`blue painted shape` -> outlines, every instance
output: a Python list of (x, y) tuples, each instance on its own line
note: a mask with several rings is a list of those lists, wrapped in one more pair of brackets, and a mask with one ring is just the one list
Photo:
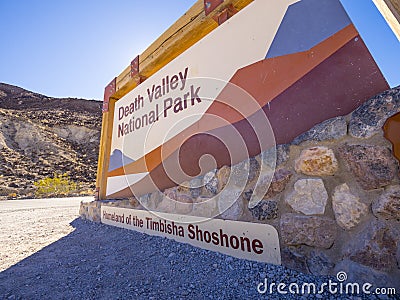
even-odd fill
[(308, 50), (347, 26), (351, 24), (351, 21), (339, 0), (303, 0), (289, 6), (275, 37), (267, 54), (266, 58), (270, 58), (304, 51)]
[(117, 149), (115, 149), (110, 157), (109, 163), (109, 167), (108, 171), (111, 171), (117, 169), (135, 161), (135, 160), (132, 159), (124, 155), (121, 150)]
[(379, 11), (371, 0), (341, 0), (343, 5), (367, 47), (388, 83), (391, 88), (400, 85), (400, 42), (395, 35)]

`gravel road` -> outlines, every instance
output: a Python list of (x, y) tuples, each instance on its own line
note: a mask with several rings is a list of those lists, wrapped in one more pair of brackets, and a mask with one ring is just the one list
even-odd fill
[[(2, 244), (0, 250), (0, 299), (281, 299), (285, 296), (277, 293), (260, 295), (256, 286), (267, 278), (269, 283), (287, 283), (296, 282), (300, 284), (310, 282), (318, 284), (328, 282), (329, 278), (309, 276), (278, 266), (274, 266), (242, 260), (200, 249), (163, 238), (149, 236), (132, 231), (84, 221), (78, 218), (79, 204), (82, 198), (66, 199), (26, 200), (4, 201), (0, 202), (0, 239)], [(321, 295), (300, 296), (287, 294), (286, 299), (364, 299), (360, 297)]]

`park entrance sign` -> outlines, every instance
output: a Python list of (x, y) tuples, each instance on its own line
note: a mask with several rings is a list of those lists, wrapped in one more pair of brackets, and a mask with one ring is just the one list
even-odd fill
[[(125, 198), (138, 199), (142, 208), (157, 212), (158, 224), (168, 218), (177, 224), (183, 221), (182, 230), (184, 237), (177, 232), (172, 238), (200, 246), (204, 244), (191, 238), (197, 232), (210, 232), (210, 249), (220, 246), (225, 233), (235, 237), (234, 242), (245, 247), (250, 259), (280, 263), (278, 234), (274, 226), (241, 222), (236, 225), (212, 218), (230, 219), (229, 214), (224, 214), (224, 210), (232, 210), (238, 197), (247, 197), (249, 208), (253, 209), (265, 195), (273, 178), (276, 157), (275, 146), (287, 144), (317, 124), (329, 119), (347, 115), (371, 97), (400, 83), (400, 78), (391, 71), (385, 59), (391, 55), (370, 51), (376, 48), (376, 44), (357, 20), (362, 11), (351, 11), (338, 0), (218, 0), (199, 1), (142, 54), (135, 58), (127, 69), (106, 87), (103, 109), (103, 123), (97, 182), (97, 195), (100, 200)], [(251, 162), (235, 171), (230, 182), (205, 181), (206, 176), (194, 187), (195, 180), (213, 170), (235, 165), (265, 152), (271, 153), (271, 157), (265, 165), (268, 170), (260, 170), (260, 174), (268, 174), (249, 187), (253, 178)], [(187, 218), (193, 221), (197, 215), (186, 216), (185, 210), (173, 210), (178, 204), (168, 204), (168, 215), (154, 192), (181, 203), (196, 202), (200, 197), (197, 193), (205, 184), (208, 191), (222, 191), (220, 195), (212, 194), (209, 214), (203, 206), (201, 215), (210, 218), (196, 227)], [(130, 225), (134, 217), (146, 222), (153, 212), (135, 211), (102, 207), (102, 222), (154, 234), (150, 223), (143, 227)], [(193, 200), (173, 192), (171, 197), (166, 190), (176, 187), (192, 191)], [(398, 41), (388, 25), (379, 23), (392, 41)], [(257, 236), (259, 230), (272, 236), (268, 242)], [(262, 257), (258, 252), (262, 245), (271, 244)], [(395, 33), (399, 26), (390, 16), (390, 25)], [(377, 9), (370, 22), (382, 18)], [(388, 13), (380, 0), (376, 0), (381, 11)], [(249, 234), (241, 238), (239, 227)], [(213, 246), (213, 232), (216, 240)]]
[[(102, 161), (100, 194), (102, 198), (116, 198), (137, 196), (179, 184), (199, 174), (200, 169), (192, 167), (198, 164), (198, 158), (211, 151), (202, 145), (212, 143), (210, 134), (229, 125), (235, 126), (242, 138), (250, 134), (243, 123), (258, 112), (263, 112), (268, 119), (274, 136), (254, 147), (254, 141), (243, 138), (248, 149), (241, 155), (237, 155), (232, 163), (236, 163), (269, 147), (274, 143), (283, 144), (325, 119), (349, 113), (369, 97), (388, 88), (389, 84), (339, 0), (320, 1), (304, 0), (267, 1), (257, 0), (249, 4), (151, 76), (142, 82), (116, 102), (110, 114), (109, 128), (111, 139), (106, 136), (107, 150)], [(176, 176), (171, 180), (165, 167), (174, 156), (179, 156), (179, 163), (187, 176)], [(217, 167), (232, 162), (214, 154)], [(202, 134), (195, 127), (207, 123)], [(234, 86), (243, 91), (232, 92)], [(237, 111), (237, 116), (232, 117), (232, 110)], [(255, 105), (248, 109), (249, 102)], [(204, 167), (202, 173), (210, 170)]]

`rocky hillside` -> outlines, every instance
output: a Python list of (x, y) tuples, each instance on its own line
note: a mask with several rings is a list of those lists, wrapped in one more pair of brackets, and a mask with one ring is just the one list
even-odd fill
[(69, 98), (61, 99), (48, 97), (22, 89), (18, 87), (0, 83), (0, 199), (13, 198), (33, 197), (35, 193), (34, 183), (46, 177), (53, 177), (55, 172), (61, 174), (67, 173), (71, 180), (79, 184), (79, 191), (83, 194), (93, 193), (96, 174), (98, 150), (101, 126), (101, 102)]

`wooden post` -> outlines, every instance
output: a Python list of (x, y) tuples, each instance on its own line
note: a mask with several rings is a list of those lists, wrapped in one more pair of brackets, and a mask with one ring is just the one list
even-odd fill
[(391, 28), (397, 37), (400, 42), (400, 0), (373, 0), (374, 3)]
[(110, 154), (111, 148), (111, 142), (113, 126), (113, 119), (116, 99), (112, 97), (116, 90), (116, 77), (111, 82), (105, 89), (104, 95), (103, 110), (102, 126), (99, 152), (98, 163), (96, 186), (96, 200), (102, 200), (106, 199), (107, 181), (107, 176), (109, 165)]
[(132, 76), (131, 69), (131, 65), (125, 68), (123, 72), (117, 77), (116, 93), (114, 97), (119, 99), (128, 93), (146, 78), (149, 78), (159, 70), (181, 54), (212, 31), (218, 27), (218, 22), (215, 22), (215, 17), (227, 10), (229, 10), (230, 17), (234, 12), (238, 12), (254, 1), (252, 0), (225, 0), (206, 16), (204, 8), (204, 0), (198, 0), (193, 6), (155, 41), (137, 58), (139, 62), (140, 68), (139, 74)]

